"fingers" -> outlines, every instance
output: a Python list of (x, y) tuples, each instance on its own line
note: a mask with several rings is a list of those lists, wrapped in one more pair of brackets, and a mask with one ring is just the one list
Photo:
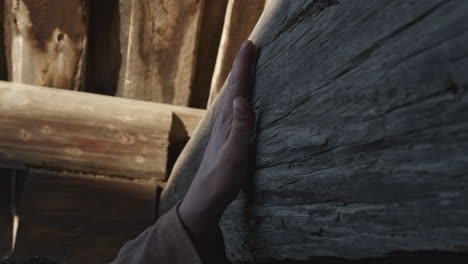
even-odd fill
[[(227, 142), (233, 152), (235, 152), (231, 154), (235, 156), (238, 155), (241, 157), (247, 157), (247, 154), (251, 131), (252, 131), (255, 117), (253, 109), (251, 105), (246, 98), (241, 96), (237, 96), (234, 100), (233, 105), (233, 118), (232, 125)], [(234, 156), (232, 160), (237, 160)]]
[(233, 106), (233, 101), (235, 97), (240, 96), (248, 98), (248, 93), (249, 87), (251, 83), (251, 78), (252, 66), (255, 56), (255, 47), (252, 41), (248, 40), (242, 46), (239, 51), (233, 64), (233, 66), (229, 80), (227, 90), (224, 96), (223, 101), (223, 111), (229, 116), (232, 112)]

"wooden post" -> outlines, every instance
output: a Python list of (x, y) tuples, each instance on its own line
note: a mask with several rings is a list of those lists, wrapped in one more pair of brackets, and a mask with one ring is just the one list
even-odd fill
[(222, 87), (230, 71), (232, 64), (241, 45), (249, 36), (256, 24), (265, 7), (265, 0), (249, 1), (247, 5), (244, 0), (229, 0), (225, 18), (223, 31), (219, 47), (215, 69), (213, 73), (209, 98), (208, 105), (210, 105)]
[[(394, 252), (418, 252), (426, 250), (450, 251), (467, 249), (468, 243), (468, 165), (468, 91), (468, 45), (468, 1), (402, 1), (387, 5), (387, 1), (278, 1), (271, 2), (251, 35), (259, 50), (252, 101), (257, 113), (255, 170), (244, 190), (228, 209), (222, 221), (228, 255), (234, 263), (283, 263), (285, 259), (293, 263), (314, 262), (316, 256), (331, 256), (351, 258), (385, 257)], [(177, 200), (182, 199), (201, 160), (219, 105), (217, 100), (178, 159), (162, 197), (160, 210), (169, 209)]]
[(88, 0), (69, 0), (65, 2), (61, 0), (6, 0), (6, 13), (5, 29), (8, 65), (9, 69), (9, 80), (15, 82), (75, 90), (79, 90), (82, 83), (83, 72), (85, 63), (86, 46), (87, 38)]
[(155, 218), (155, 209), (156, 186), (153, 180), (148, 181), (142, 180), (131, 181), (123, 179), (100, 177), (93, 175), (66, 173), (58, 173), (47, 171), (32, 171), (26, 184), (21, 202), (21, 215), (15, 254), (16, 259), (22, 259), (38, 255), (57, 257), (70, 264), (87, 263), (109, 263), (115, 258), (119, 249), (129, 240), (134, 238), (152, 224)]
[(132, 5), (128, 43), (125, 66), (124, 83), (120, 82), (117, 93), (118, 96), (129, 98), (184, 106), (188, 107), (196, 62), (196, 53), (198, 42), (198, 35), (201, 22), (201, 18), (204, 0), (170, 1), (155, 0), (155, 1), (133, 0)]

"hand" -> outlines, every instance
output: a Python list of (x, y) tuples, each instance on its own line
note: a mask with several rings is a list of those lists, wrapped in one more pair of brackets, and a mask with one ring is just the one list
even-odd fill
[(183, 201), (179, 207), (179, 215), (197, 245), (201, 247), (214, 237), (218, 229), (218, 223), (228, 205), (234, 200), (247, 176), (248, 172), (248, 157), (249, 141), (255, 118), (253, 109), (247, 99), (249, 87), (251, 83), (251, 73), (255, 55), (255, 47), (251, 41), (246, 41), (242, 46), (234, 62), (226, 92), (222, 99), (222, 105), (213, 126), (212, 132), (199, 169)]

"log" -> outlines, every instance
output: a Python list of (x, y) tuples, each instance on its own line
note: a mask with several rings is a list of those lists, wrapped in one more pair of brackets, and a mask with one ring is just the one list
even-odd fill
[(218, 50), (223, 29), (226, 9), (228, 0), (205, 0), (201, 27), (200, 31), (199, 42), (197, 53), (197, 59), (196, 70), (193, 82), (190, 104), (191, 107), (201, 108), (206, 109), (209, 95), (211, 82), (217, 58)]
[(188, 106), (190, 98), (193, 78), (195, 70), (199, 28), (201, 23), (201, 15), (204, 2), (200, 0), (180, 1), (167, 1), (159, 0), (155, 1), (133, 0), (129, 33), (129, 38), (126, 57), (124, 83), (117, 90), (117, 95), (122, 97), (184, 106)]
[[(448, 1), (437, 0), (423, 1), (308, 1), (272, 1), (263, 15), (251, 36), (259, 50), (252, 100), (257, 115), (255, 169), (250, 182), (228, 209), (221, 224), (229, 256), (233, 262), (282, 263), (285, 259), (295, 263), (306, 263), (318, 256), (332, 256), (349, 258), (382, 257), (393, 252), (431, 250), (449, 251), (466, 249), (468, 245), (468, 166), (468, 116), (468, 55), (468, 2), (462, 0)], [(161, 199), (160, 213), (164, 212), (183, 197), (198, 167), (219, 106), (219, 100), (208, 112), (176, 164)]]
[(247, 4), (242, 0), (229, 0), (226, 12), (225, 20), (217, 57), (216, 64), (212, 77), (208, 105), (210, 105), (221, 89), (230, 71), (232, 64), (241, 45), (249, 36), (256, 24), (265, 7), (266, 1), (262, 0), (251, 1)]
[(85, 60), (87, 38), (88, 0), (70, 0), (65, 2), (61, 0), (5, 0), (5, 38), (9, 71), (9, 80), (15, 82), (66, 89), (79, 90), (82, 82)]
[[(166, 177), (167, 149), (170, 133), (175, 140), (184, 140), (189, 136), (204, 112), (186, 108), (92, 94), (10, 83), (0, 82), (0, 120), (2, 124), (0, 131), (0, 159), (26, 163), (31, 166), (40, 166), (131, 177), (154, 177), (162, 179)], [(173, 124), (173, 115), (178, 122)]]
[(51, 256), (59, 258), (67, 263), (108, 263), (116, 257), (118, 251), (126, 241), (134, 238), (148, 227), (154, 223), (155, 209), (156, 186), (153, 180), (146, 181), (142, 180), (135, 181), (91, 175), (32, 170), (25, 187), (21, 201), (21, 215), (15, 251), (15, 258), (24, 259), (34, 256)]

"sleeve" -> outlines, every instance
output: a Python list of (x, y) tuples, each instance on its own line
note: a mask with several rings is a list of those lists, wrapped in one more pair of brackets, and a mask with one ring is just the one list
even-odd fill
[(179, 203), (167, 213), (160, 217), (158, 221), (152, 226), (147, 229), (135, 239), (126, 243), (119, 252), (117, 258), (111, 263), (116, 264), (164, 264), (168, 263), (175, 264), (181, 263), (202, 264), (201, 259), (193, 243), (185, 229), (178, 215), (178, 209)]

